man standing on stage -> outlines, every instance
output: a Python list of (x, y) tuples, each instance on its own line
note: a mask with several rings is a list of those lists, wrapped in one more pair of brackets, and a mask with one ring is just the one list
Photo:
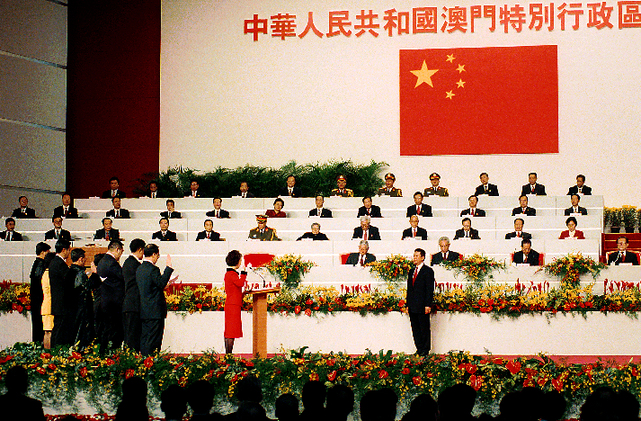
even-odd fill
[(70, 311), (70, 303), (73, 291), (73, 284), (69, 284), (67, 276), (69, 269), (66, 261), (70, 252), (70, 242), (65, 240), (58, 240), (55, 246), (56, 255), (49, 265), (49, 272), (51, 296), (51, 313), (54, 317), (54, 323), (51, 340), (53, 346), (70, 344), (69, 339), (67, 334), (70, 332), (70, 326), (73, 326), (72, 314), (76, 312)]
[(143, 256), (143, 251), (146, 244), (144, 240), (137, 238), (132, 240), (129, 247), (131, 254), (123, 263), (122, 270), (125, 286), (123, 309), (124, 344), (131, 349), (140, 352), (140, 339), (141, 333), (140, 310), (140, 296), (136, 280), (136, 272), (141, 263)]
[(430, 316), (432, 312), (434, 285), (435, 284), (434, 273), (432, 269), (424, 264), (426, 254), (423, 249), (418, 248), (414, 250), (413, 258), (413, 262), (415, 266), (408, 274), (406, 305), (410, 319), (413, 336), (417, 351), (418, 356), (428, 356), (431, 347)]
[(103, 350), (110, 346), (114, 348), (120, 348), (123, 340), (123, 334), (122, 312), (125, 287), (122, 269), (119, 263), (119, 259), (123, 253), (123, 245), (120, 241), (114, 240), (109, 243), (108, 250), (97, 266), (97, 272), (102, 282), (100, 289), (101, 306), (104, 322), (103, 334), (101, 340), (101, 346)]

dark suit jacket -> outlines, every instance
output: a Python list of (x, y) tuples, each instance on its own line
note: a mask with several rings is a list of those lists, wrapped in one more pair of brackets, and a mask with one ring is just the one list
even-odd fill
[[(545, 186), (541, 184), (537, 183), (535, 185), (534, 195), (546, 195), (545, 188)], [(524, 195), (533, 194), (531, 189), (531, 185), (529, 183), (521, 187), (522, 188), (521, 195)]]
[(608, 265), (613, 264), (617, 265), (620, 263), (631, 263), (634, 265), (639, 265), (638, 255), (633, 252), (628, 252), (626, 251), (624, 259), (621, 261), (619, 258), (619, 253), (620, 252), (616, 251), (609, 254), (608, 259)]
[(162, 233), (160, 230), (152, 234), (152, 241), (153, 239), (157, 239), (160, 241), (177, 241), (177, 238), (176, 233), (169, 230), (166, 231), (166, 235), (163, 237)]
[(314, 234), (311, 232), (307, 232), (297, 239), (297, 241), (304, 239), (310, 238), (315, 241), (324, 240), (329, 240), (327, 236), (323, 233)]
[(167, 312), (166, 302), (164, 294), (164, 289), (168, 282), (174, 268), (166, 267), (162, 275), (159, 268), (148, 261), (143, 261), (136, 271), (136, 280), (140, 294), (140, 318), (145, 320), (166, 318)]
[[(505, 239), (517, 238), (517, 235), (515, 231), (508, 233), (505, 235)], [(527, 239), (531, 240), (532, 237), (531, 234), (522, 231), (521, 234), (521, 239)]]
[(30, 295), (32, 311), (35, 314), (40, 314), (42, 302), (43, 302), (42, 277), (47, 267), (47, 265), (44, 259), (37, 257), (36, 258), (33, 263), (30, 275)]
[[(119, 208), (119, 218), (130, 218), (130, 215), (129, 210), (121, 208), (120, 210)], [(115, 209), (111, 209), (110, 211), (106, 212), (106, 217), (110, 217), (115, 218)]]
[(415, 281), (413, 281), (414, 272), (416, 271), (416, 267), (410, 270), (408, 275), (406, 304), (408, 309), (408, 312), (413, 313), (425, 314), (425, 307), (431, 307), (433, 303), (434, 286), (435, 282), (433, 269), (424, 264), (423, 265), (418, 273)]
[(71, 241), (71, 235), (69, 231), (64, 229), (61, 229), (59, 238), (55, 238), (55, 229), (51, 229), (45, 233), (45, 237), (44, 238), (45, 240), (58, 239), (63, 239), (69, 241)]
[(100, 288), (101, 305), (102, 309), (118, 311), (122, 311), (122, 307), (124, 299), (125, 285), (122, 269), (120, 265), (111, 254), (106, 253), (97, 266), (97, 273), (100, 277), (102, 281)]
[(79, 218), (78, 211), (75, 207), (69, 206), (68, 209), (67, 213), (65, 215), (64, 208), (62, 205), (55, 208), (53, 213), (53, 217), (59, 216), (65, 218)]
[[(192, 193), (191, 189), (187, 191), (184, 196), (187, 197), (192, 197)], [(201, 190), (197, 190), (196, 193), (196, 198), (204, 197), (201, 194)]]
[[(565, 217), (566, 216), (568, 216), (573, 213), (573, 208), (572, 206), (564, 210)], [(579, 213), (582, 215), (587, 215), (587, 209), (580, 206), (578, 206)]]
[[(360, 258), (360, 253), (350, 253), (347, 259), (345, 264), (347, 265), (351, 265), (355, 266), (359, 264)], [(365, 264), (370, 263), (376, 261), (376, 257), (372, 254), (368, 253), (366, 253), (365, 258)]]
[[(212, 241), (222, 241), (219, 233), (212, 230), (210, 236), (209, 240)], [(208, 240), (207, 238), (207, 234), (205, 230), (201, 231), (197, 235), (196, 241), (204, 240)]]
[[(11, 237), (11, 241), (23, 241), (23, 238), (21, 234), (15, 231), (14, 230)], [(5, 240), (7, 231), (6, 230), (2, 232), (0, 232), (0, 239)]]
[(12, 214), (11, 217), (16, 218), (36, 218), (35, 210), (31, 208), (27, 207), (26, 209), (26, 213), (23, 213), (20, 208), (15, 209)]
[(302, 197), (302, 191), (300, 187), (294, 186), (293, 189), (291, 196), (289, 193), (288, 187), (282, 187), (279, 191), (279, 196), (301, 197)]
[(490, 196), (499, 196), (498, 188), (497, 185), (492, 184), (488, 183), (488, 189), (486, 193), (484, 186), (483, 185), (479, 185), (475, 190), (475, 195), (477, 196), (481, 195), (486, 194)]
[[(106, 199), (110, 199), (112, 198), (111, 194), (111, 190), (107, 190), (105, 191), (104, 191), (101, 197), (101, 198)], [(126, 196), (126, 193), (119, 189), (118, 189), (116, 193), (116, 197), (123, 198), (127, 197)]]
[[(478, 230), (471, 228), (469, 234), (471, 239), (480, 239), (478, 232)], [(457, 230), (455, 235), (454, 240), (461, 238), (465, 238), (465, 233), (462, 227), (461, 229)]]
[[(332, 211), (328, 209), (324, 208), (323, 207), (321, 213), (320, 217), (323, 218), (332, 218)], [(317, 208), (316, 208), (309, 210), (309, 215), (310, 217), (317, 216)]]
[[(591, 187), (585, 186), (585, 184), (582, 188), (582, 194), (587, 195), (592, 195), (592, 191)], [(568, 192), (567, 195), (578, 194), (578, 186), (575, 185), (575, 186), (570, 187)]]
[(517, 264), (527, 263), (531, 265), (532, 266), (539, 266), (539, 253), (533, 250), (530, 250), (530, 252), (527, 257), (527, 261), (524, 261), (524, 255), (522, 251), (521, 251), (514, 253), (513, 262)]
[(528, 216), (536, 216), (536, 209), (530, 207), (526, 207), (525, 213), (522, 212), (522, 208), (520, 206), (515, 208), (514, 208), (512, 212), (512, 216), (524, 214)]
[[(444, 260), (443, 257), (442, 252), (439, 252), (431, 255), (431, 266), (439, 264)], [(454, 252), (450, 250), (447, 255), (447, 261), (455, 261), (459, 259), (460, 258), (460, 254), (456, 252)]]
[[(419, 216), (432, 217), (432, 208), (431, 206), (426, 204), (422, 204), (421, 206), (421, 210)], [(417, 215), (417, 207), (416, 205), (412, 205), (407, 208), (406, 217), (409, 217), (413, 215)]]
[(182, 218), (182, 216), (180, 212), (174, 211), (170, 213), (167, 211), (165, 211), (160, 213), (160, 216), (165, 218), (174, 219), (178, 219)]
[(382, 217), (380, 207), (375, 205), (372, 205), (370, 209), (370, 213), (368, 214), (366, 209), (364, 205), (359, 208), (357, 217), (363, 216), (367, 215), (371, 217)]
[(124, 280), (124, 293), (123, 312), (140, 312), (140, 296), (137, 283), (136, 282), (136, 271), (141, 264), (134, 255), (130, 255), (125, 261), (122, 267), (122, 272)]
[[(246, 198), (254, 198), (255, 196), (251, 192), (247, 191), (246, 194)], [(239, 192), (238, 196), (242, 197), (242, 192), (239, 191)]]
[[(230, 218), (230, 216), (229, 212), (223, 209), (220, 209), (219, 215), (220, 214), (219, 218)], [(216, 214), (215, 208), (214, 210), (208, 211), (206, 214), (206, 216), (211, 217), (215, 217), (215, 212)]]
[[(374, 227), (375, 226), (370, 226), (369, 229), (368, 236), (367, 240), (381, 240), (380, 235), (378, 228)], [(354, 230), (352, 238), (355, 239), (362, 239), (363, 237), (363, 230), (361, 226), (357, 226)]]
[[(106, 229), (102, 228), (96, 231), (94, 235), (94, 240), (105, 239), (105, 230)], [(119, 234), (119, 230), (112, 228), (110, 231), (110, 241), (113, 240), (119, 240), (120, 238)]]
[(28, 397), (22, 394), (8, 392), (5, 394), (0, 396), (0, 406), (2, 413), (2, 420), (14, 420), (45, 421), (46, 419), (43, 410), (42, 404), (39, 400)]
[(51, 314), (56, 315), (65, 315), (67, 310), (66, 306), (73, 290), (73, 283), (68, 284), (67, 275), (69, 271), (69, 266), (60, 256), (55, 256), (49, 265), (50, 288), (51, 294)]
[[(427, 232), (424, 228), (418, 227), (417, 226), (417, 231), (416, 238), (420, 238), (423, 240), (427, 240), (428, 234), (427, 236)], [(405, 229), (402, 234), (402, 239), (409, 238), (414, 238), (412, 235), (412, 227)]]
[[(484, 217), (486, 216), (486, 212), (484, 210), (476, 208), (474, 217)], [(469, 215), (471, 215), (471, 212), (469, 208), (468, 208), (461, 211), (460, 216)]]

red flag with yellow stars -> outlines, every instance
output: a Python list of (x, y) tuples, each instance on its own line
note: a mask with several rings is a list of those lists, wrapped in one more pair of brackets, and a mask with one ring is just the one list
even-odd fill
[(400, 80), (400, 155), (450, 155), (558, 153), (558, 90), (557, 45), (536, 46), (400, 50)]

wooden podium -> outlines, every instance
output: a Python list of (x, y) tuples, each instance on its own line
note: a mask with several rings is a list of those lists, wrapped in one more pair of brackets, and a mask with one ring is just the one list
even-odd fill
[(248, 294), (251, 294), (253, 299), (253, 325), (252, 352), (255, 357), (261, 357), (265, 358), (267, 354), (267, 294), (280, 292), (281, 288), (276, 286), (275, 288), (265, 289), (254, 291), (249, 291)]

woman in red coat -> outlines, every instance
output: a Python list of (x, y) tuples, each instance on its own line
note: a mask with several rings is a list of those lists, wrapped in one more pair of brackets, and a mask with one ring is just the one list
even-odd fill
[(562, 231), (560, 235), (559, 239), (575, 238), (576, 239), (586, 239), (582, 231), (576, 230), (577, 222), (576, 217), (569, 217), (566, 221), (566, 225), (568, 228), (568, 230)]
[(242, 255), (238, 250), (231, 250), (226, 257), (226, 263), (228, 267), (224, 279), (224, 283), (226, 295), (226, 300), (224, 309), (225, 315), (225, 328), (224, 332), (225, 352), (228, 354), (232, 353), (235, 339), (243, 336), (242, 330), (241, 313), (243, 294), (242, 288), (246, 285), (246, 278), (247, 272), (241, 271), (240, 276), (237, 271), (241, 265)]

